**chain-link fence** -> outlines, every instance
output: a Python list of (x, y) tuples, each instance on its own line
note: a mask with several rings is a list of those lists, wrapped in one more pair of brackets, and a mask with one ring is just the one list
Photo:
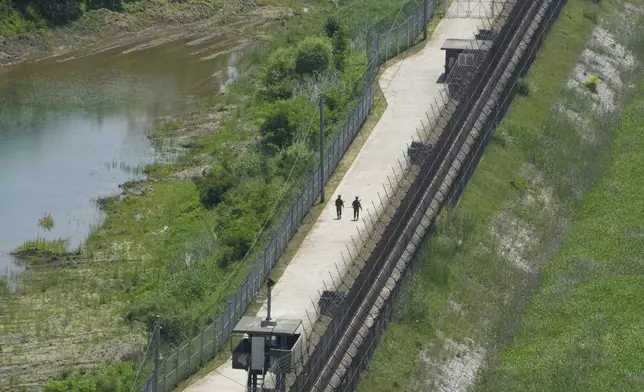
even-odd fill
[(477, 56), (473, 68), (456, 70), (456, 74), (448, 76), (446, 83), (459, 83), (461, 87), (450, 94), (434, 123), (423, 127), (431, 131), (424, 134), (427, 139), (436, 134), (439, 127), (440, 138), (427, 157), (418, 157), (414, 151), (409, 154), (407, 162), (420, 161), (416, 170), (411, 166), (395, 187), (400, 191), (389, 200), (399, 206), (378, 218), (387, 224), (374, 249), (368, 249), (364, 266), (357, 277), (344, 278), (350, 284), (348, 293), (323, 332), (308, 361), (295, 378), (291, 391), (352, 391), (357, 387), (361, 373), (372, 354), (391, 315), (400, 286), (424, 238), (432, 229), (432, 222), (445, 202), (456, 203), (473, 171), (493, 130), (508, 109), (514, 95), (518, 78), (526, 73), (544, 39), (545, 35), (564, 4), (566, 0), (518, 0), (514, 5), (507, 4), (508, 15), (495, 37), (493, 45), (487, 50), (476, 49), (466, 54)]
[[(247, 307), (257, 296), (263, 283), (283, 253), (288, 243), (320, 194), (323, 186), (329, 179), (355, 137), (365, 122), (374, 104), (377, 85), (376, 75), (378, 67), (388, 59), (411, 47), (422, 32), (426, 39), (428, 23), (434, 12), (434, 0), (412, 0), (406, 5), (412, 10), (403, 22), (395, 21), (393, 25), (384, 31), (378, 30), (375, 36), (379, 47), (368, 56), (369, 60), (366, 86), (362, 95), (343, 123), (340, 131), (333, 140), (324, 155), (322, 162), (324, 167), (322, 179), (319, 164), (301, 191), (290, 210), (286, 213), (279, 226), (269, 237), (268, 243), (265, 248), (258, 256), (251, 269), (235, 294), (224, 309), (216, 312), (218, 316), (197, 335), (185, 341), (161, 358), (141, 368), (148, 370), (142, 390), (147, 391), (168, 391), (193, 374), (207, 361), (214, 357), (230, 339), (232, 330), (245, 312)], [(152, 334), (158, 337), (158, 333)]]
[(262, 285), (283, 253), (288, 243), (320, 194), (321, 187), (327, 182), (354, 138), (366, 120), (373, 106), (375, 95), (375, 82), (370, 82), (364, 93), (345, 121), (340, 132), (334, 139), (325, 156), (324, 182), (321, 182), (319, 165), (304, 186), (292, 207), (284, 217), (279, 226), (272, 234), (265, 249), (259, 254), (250, 271), (229, 303), (217, 317), (214, 322), (210, 324), (196, 336), (184, 342), (161, 362), (158, 383), (158, 391), (166, 391), (172, 389), (182, 380), (190, 376), (202, 365), (221, 349), (228, 340), (234, 327), (259, 292)]
[(423, 1), (416, 5), (417, 2), (410, 2), (406, 7), (411, 8), (408, 12), (409, 16), (404, 21), (395, 21), (393, 25), (385, 31), (377, 33), (372, 42), (369, 43), (369, 58), (375, 60), (373, 62), (376, 67), (389, 60), (399, 55), (412, 46), (419, 35), (423, 32), (423, 39), (427, 39), (427, 26), (429, 21), (435, 15), (435, 4), (437, 0), (431, 0), (427, 1)]
[[(517, 77), (528, 69), (524, 59), (533, 58), (534, 53), (527, 44), (533, 44), (549, 3), (520, 1), (516, 8), (506, 3), (507, 13), (503, 27), (495, 26), (494, 45), (473, 47), (462, 54), (469, 59), (461, 63), (446, 77), (447, 93), (442, 106), (436, 108), (439, 114), (423, 128), (418, 140), (413, 141), (405, 157), (404, 177), (393, 174), (396, 185), (384, 186), (389, 207), (377, 215), (367, 240), (360, 239), (355, 247), (358, 258), (367, 257), (357, 276), (344, 276), (334, 295), (320, 301), (320, 312), (316, 315), (328, 325), (316, 337), (314, 333), (306, 339), (314, 342), (307, 351), (299, 368), (289, 381), (292, 391), (353, 390), (359, 381), (359, 374), (372, 352), (392, 310), (392, 300), (399, 288), (398, 282), (402, 279), (424, 237), (431, 229), (431, 223), (445, 201), (456, 201), (483, 150), (484, 142), (509, 105)], [(384, 231), (374, 230), (379, 226), (385, 226)], [(377, 243), (372, 247), (368, 246), (370, 241)], [(279, 369), (275, 369), (268, 373), (279, 373)], [(493, 31), (483, 25), (485, 31)]]

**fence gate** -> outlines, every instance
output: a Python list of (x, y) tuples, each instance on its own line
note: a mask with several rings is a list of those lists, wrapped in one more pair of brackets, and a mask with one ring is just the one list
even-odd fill
[(444, 0), (445, 4), (449, 3), (445, 16), (448, 18), (472, 18), (492, 20), (495, 16), (499, 14), (504, 4), (508, 0), (450, 0), (452, 1)]

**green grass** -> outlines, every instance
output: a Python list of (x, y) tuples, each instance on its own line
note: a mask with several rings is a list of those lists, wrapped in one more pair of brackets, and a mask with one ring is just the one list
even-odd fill
[(34, 261), (38, 259), (54, 258), (66, 255), (69, 251), (68, 246), (68, 240), (64, 238), (60, 238), (51, 240), (39, 237), (33, 240), (28, 240), (15, 249), (13, 253), (17, 256), (27, 261), (32, 260)]
[(641, 125), (644, 121), (644, 79), (640, 77), (631, 102), (623, 109), (612, 149), (609, 168), (596, 189), (586, 195), (580, 212), (569, 231), (561, 251), (546, 267), (543, 274), (543, 282), (522, 320), (513, 343), (501, 353), (499, 365), (487, 376), (484, 390), (561, 391), (643, 391), (642, 364), (644, 360), (644, 341), (641, 336), (644, 325), (644, 314), (641, 310), (641, 300), (644, 296), (644, 265), (642, 259), (644, 232), (642, 222), (644, 207), (641, 191), (644, 187), (644, 130)]
[[(562, 94), (562, 86), (570, 74), (594, 27), (594, 21), (584, 16), (584, 11), (597, 6), (584, 0), (570, 0), (553, 26), (536, 60), (522, 83), (530, 86), (529, 94), (517, 95), (509, 111), (497, 130), (459, 204), (455, 210), (442, 213), (437, 222), (437, 232), (422, 250), (412, 275), (398, 299), (394, 317), (361, 379), (358, 391), (434, 390), (441, 381), (440, 368), (450, 361), (458, 361), (456, 351), (466, 352), (466, 357), (476, 348), (489, 352), (492, 364), (496, 348), (511, 339), (520, 312), (539, 280), (538, 276), (508, 263), (504, 244), (491, 235), (492, 230), (501, 236), (512, 234), (512, 227), (503, 226), (513, 222), (532, 228), (531, 236), (539, 240), (528, 244), (522, 253), (537, 266), (548, 258), (566, 226), (559, 218), (568, 214), (578, 202), (572, 199), (550, 205), (538, 198), (544, 192), (564, 196), (570, 195), (568, 179), (587, 169), (592, 169), (582, 186), (589, 187), (602, 161), (595, 158), (607, 144), (599, 144), (596, 150), (588, 150), (577, 160), (570, 160), (568, 150), (580, 145), (578, 137), (572, 137), (561, 118), (552, 116), (552, 105)], [(436, 359), (435, 363), (419, 359), (421, 351)], [(500, 391), (518, 391), (526, 389), (509, 387), (489, 390)], [(509, 237), (515, 239), (510, 245), (520, 242), (522, 237)], [(457, 347), (452, 342), (463, 344), (469, 348)], [(526, 361), (524, 370), (529, 371), (530, 364)], [(542, 176), (535, 174), (535, 165)]]
[[(157, 257), (170, 258), (176, 255), (192, 236), (207, 229), (204, 225), (206, 210), (201, 206), (194, 182), (190, 180), (151, 183), (142, 195), (130, 195), (121, 200), (108, 202), (104, 209), (108, 216), (102, 227), (91, 235), (86, 245), (98, 259), (132, 259), (145, 258), (146, 254), (154, 253)], [(151, 247), (157, 247), (156, 253)], [(129, 247), (123, 244), (132, 243)], [(169, 228), (164, 231), (165, 225)]]

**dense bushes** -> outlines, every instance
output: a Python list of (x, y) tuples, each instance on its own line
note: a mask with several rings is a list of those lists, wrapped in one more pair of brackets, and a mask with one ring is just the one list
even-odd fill
[[(278, 48), (269, 55), (259, 75), (258, 102), (255, 113), (261, 118), (258, 127), (259, 140), (243, 154), (220, 156), (213, 170), (196, 182), (202, 204), (210, 209), (216, 209), (215, 231), (217, 235), (218, 263), (222, 268), (240, 260), (245, 256), (269, 215), (271, 209), (283, 190), (285, 181), (302, 178), (314, 162), (315, 152), (318, 147), (316, 122), (310, 120), (317, 111), (316, 101), (306, 93), (305, 77), (317, 78), (334, 71), (330, 67), (334, 60), (341, 57), (343, 65), (348, 55), (348, 42), (338, 22), (327, 22), (325, 28), (332, 37), (308, 37), (295, 45)], [(350, 100), (352, 91), (336, 84), (324, 90), (328, 125), (338, 121)], [(347, 74), (352, 79), (358, 67), (348, 67)], [(293, 95), (299, 88), (300, 94)], [(343, 82), (343, 74), (338, 81)]]
[(123, 11), (123, 5), (122, 0), (85, 0), (86, 4), (86, 7), (88, 10), (99, 9), (103, 8), (115, 11)]
[(336, 32), (340, 29), (340, 24), (335, 18), (331, 17), (326, 20), (324, 27), (325, 32), (328, 38), (333, 38)]
[(266, 98), (270, 101), (281, 99), (287, 99), (291, 98), (297, 85), (296, 75), (295, 71), (296, 55), (294, 50), (290, 48), (280, 48), (268, 57), (263, 79)]
[(305, 39), (299, 44), (297, 49), (295, 69), (296, 73), (302, 76), (305, 75), (319, 75), (328, 69), (332, 59), (332, 51), (330, 43), (326, 39), (315, 37), (310, 37)]
[(327, 25), (330, 36), (323, 34), (324, 25), (319, 25), (318, 35), (296, 40), (289, 34), (279, 41), (276, 48), (253, 58), (254, 64), (262, 64), (250, 70), (246, 79), (237, 82), (232, 88), (244, 88), (242, 101), (232, 101), (237, 107), (237, 116), (219, 130), (218, 137), (228, 142), (219, 142), (197, 153), (201, 156), (208, 154), (214, 162), (210, 171), (194, 182), (199, 194), (199, 201), (206, 210), (204, 221), (208, 231), (202, 238), (180, 238), (186, 243), (173, 249), (171, 257), (164, 255), (157, 268), (158, 280), (155, 284), (137, 289), (136, 297), (126, 310), (125, 317), (128, 322), (141, 322), (151, 331), (157, 313), (161, 318), (163, 341), (177, 342), (197, 331), (198, 326), (209, 320), (200, 317), (212, 316), (213, 301), (218, 301), (235, 286), (226, 287), (231, 271), (245, 271), (239, 264), (248, 255), (257, 240), (255, 251), (259, 252), (264, 246), (265, 235), (272, 231), (315, 166), (319, 151), (317, 98), (322, 93), (325, 99), (325, 125), (327, 141), (331, 140), (364, 86), (362, 77), (367, 61), (364, 51), (350, 52), (347, 35), (341, 23)]
[[(250, 150), (236, 157), (221, 157), (213, 170), (197, 182), (201, 201), (208, 208), (218, 208), (217, 232), (223, 249), (219, 262), (224, 266), (235, 260), (239, 260), (247, 251), (254, 236), (254, 229), (260, 230), (262, 225), (254, 219), (265, 215), (264, 206), (257, 205), (240, 208), (233, 206), (246, 203), (244, 198), (274, 199), (278, 196), (271, 192), (276, 182), (273, 177), (285, 180), (289, 177), (300, 178), (312, 163), (318, 145), (316, 121), (311, 121), (311, 116), (317, 113), (316, 96), (311, 96), (308, 90), (311, 80), (320, 88), (317, 81), (325, 75), (335, 82), (326, 87), (321, 85), (326, 104), (326, 121), (329, 126), (340, 120), (355, 92), (352, 85), (347, 88), (347, 81), (355, 82), (363, 71), (365, 58), (358, 54), (351, 62), (349, 54), (349, 42), (345, 30), (336, 19), (328, 19), (323, 27), (327, 37), (311, 36), (296, 42), (290, 41), (270, 53), (258, 75), (259, 85), (255, 112), (260, 118), (258, 125), (259, 143), (252, 145)], [(253, 183), (256, 178), (261, 178), (261, 182)], [(266, 196), (261, 196), (260, 192), (268, 192)], [(335, 64), (340, 73), (330, 65)], [(270, 171), (274, 177), (267, 176)], [(243, 159), (247, 155), (251, 159)]]
[(59, 0), (55, 1), (45, 0), (13, 0), (13, 5), (26, 19), (35, 19), (39, 14), (50, 26), (55, 26), (64, 24), (76, 19), (82, 14), (82, 0)]
[(134, 371), (131, 364), (122, 362), (124, 363), (117, 363), (109, 364), (99, 369), (88, 372), (82, 371), (79, 373), (71, 375), (66, 375), (61, 379), (48, 382), (43, 388), (44, 392), (125, 392), (129, 391), (134, 380)]
[(272, 154), (290, 146), (295, 141), (297, 134), (298, 126), (302, 121), (306, 114), (306, 109), (307, 103), (301, 99), (292, 99), (290, 100), (278, 100), (277, 102), (267, 105), (263, 114), (264, 119), (260, 129), (260, 133), (262, 137), (262, 143), (266, 151)]
[(235, 182), (231, 170), (225, 161), (223, 164), (218, 165), (205, 176), (197, 181), (197, 185), (199, 190), (201, 202), (208, 208), (212, 208), (219, 204), (223, 199), (225, 193), (235, 185)]
[(339, 28), (335, 33), (333, 37), (333, 55), (335, 62), (335, 67), (339, 70), (343, 70), (348, 54), (349, 43), (345, 29)]
[(10, 33), (18, 33), (22, 32), (17, 25), (22, 24), (24, 28), (44, 27), (46, 25), (53, 27), (64, 25), (79, 18), (85, 10), (107, 9), (115, 11), (124, 11), (123, 0), (0, 0), (0, 18), (16, 19), (7, 21), (0, 20), (0, 27), (7, 24), (4, 30)]

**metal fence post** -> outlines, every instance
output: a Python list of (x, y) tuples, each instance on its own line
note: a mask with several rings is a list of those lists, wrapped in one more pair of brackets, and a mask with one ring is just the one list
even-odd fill
[(321, 203), (324, 203), (325, 199), (324, 186), (324, 99), (321, 93), (319, 100), (320, 122), (319, 126), (320, 160), (320, 187)]
[(160, 327), (159, 317), (157, 314), (156, 318), (154, 332), (154, 346), (155, 344), (154, 353), (154, 370), (152, 388), (152, 392), (157, 392), (158, 390), (159, 367), (160, 365), (159, 357), (160, 335), (159, 331)]
[(163, 366), (163, 386), (162, 391), (165, 392), (167, 388), (166, 389), (167, 371), (167, 359), (164, 359)]
[(428, 36), (429, 10), (429, 1), (431, 0), (424, 0), (423, 15), (423, 40), (427, 40)]
[(380, 54), (380, 33), (376, 34), (376, 38), (375, 43), (376, 41), (375, 50), (375, 56), (374, 67), (376, 68), (374, 71), (374, 78), (377, 73), (377, 69), (380, 64), (380, 58), (379, 60)]
[(221, 318), (221, 316), (220, 316), (216, 318), (213, 323), (213, 344), (215, 351), (215, 355), (220, 348), (218, 342), (218, 338), (217, 323)]
[[(175, 385), (179, 383), (179, 375), (178, 371), (179, 367), (179, 359), (180, 349), (179, 347), (176, 352), (175, 367)], [(180, 347), (180, 343), (179, 346)]]
[(200, 365), (202, 366), (204, 362), (204, 332), (202, 329), (201, 337), (201, 341), (200, 358)]
[(188, 370), (189, 372), (192, 371), (191, 366), (191, 352), (192, 338), (189, 337), (188, 340), (188, 348), (187, 365), (189, 370)]
[(397, 50), (396, 55), (400, 54), (400, 24), (397, 28), (396, 26), (396, 45)]

